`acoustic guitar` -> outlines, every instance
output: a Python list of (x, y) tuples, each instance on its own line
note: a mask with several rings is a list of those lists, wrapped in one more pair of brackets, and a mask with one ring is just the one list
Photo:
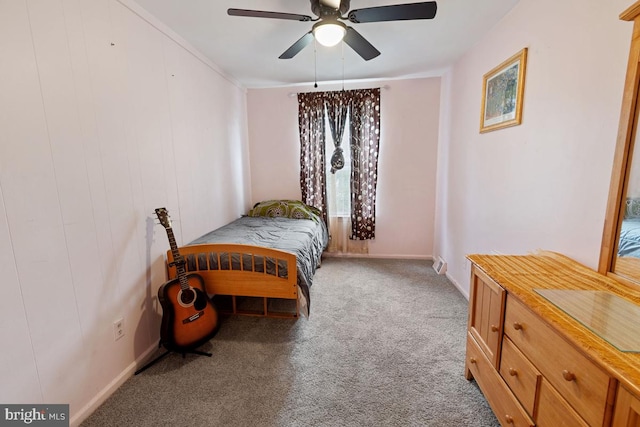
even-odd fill
[(176, 278), (165, 283), (158, 289), (158, 298), (163, 310), (161, 326), (161, 345), (170, 350), (178, 352), (188, 352), (208, 341), (217, 333), (219, 325), (217, 311), (213, 303), (207, 296), (202, 277), (195, 273), (187, 273), (184, 259), (179, 253), (168, 212), (166, 208), (157, 208), (155, 212), (161, 224), (166, 230), (177, 274)]

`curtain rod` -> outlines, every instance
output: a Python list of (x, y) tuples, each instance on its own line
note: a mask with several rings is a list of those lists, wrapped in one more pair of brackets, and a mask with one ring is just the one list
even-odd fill
[[(296, 97), (298, 93), (296, 92), (290, 92), (286, 95), (291, 98), (292, 98)], [(379, 88), (382, 90), (389, 90), (390, 88), (390, 86), (388, 85), (384, 85)]]

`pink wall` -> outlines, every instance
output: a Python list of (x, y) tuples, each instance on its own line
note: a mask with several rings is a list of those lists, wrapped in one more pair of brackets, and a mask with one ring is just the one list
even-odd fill
[[(632, 3), (628, 0), (603, 1), (595, 0), (521, 0), (499, 24), (456, 63), (443, 79), (443, 125), (448, 129), (442, 133), (440, 144), (436, 252), (448, 262), (450, 277), (464, 292), (468, 291), (469, 264), (464, 257), (470, 253), (526, 253), (540, 249), (560, 251), (596, 269), (598, 260), (632, 24), (618, 20), (618, 15)], [(484, 134), (478, 133), (483, 74), (524, 47), (529, 49), (522, 125)]]
[[(4, 297), (0, 298), (0, 403), (70, 403), (71, 425), (76, 425), (105, 399), (158, 347), (161, 311), (156, 297), (158, 289), (166, 279), (164, 257), (169, 246), (165, 229), (155, 223), (154, 207), (168, 207), (179, 245), (237, 217), (248, 208), (249, 188), (245, 93), (243, 89), (157, 21), (126, 0), (66, 1), (62, 2), (14, 0), (0, 3), (0, 174), (0, 273)], [(125, 335), (114, 341), (113, 321), (123, 318)]]
[[(410, 257), (427, 258), (432, 255), (434, 232), (437, 144), (440, 103), (440, 78), (422, 78), (424, 79), (384, 81), (350, 84), (348, 89), (360, 87), (384, 87), (381, 93), (381, 146), (380, 150), (376, 240), (370, 243), (370, 255), (381, 257)], [(253, 89), (248, 91), (247, 99), (251, 168), (252, 200), (256, 201), (273, 198), (300, 198), (299, 179), (299, 140), (297, 126), (297, 97), (288, 95), (296, 91), (291, 88), (274, 89)], [(320, 90), (339, 90), (340, 86), (321, 85)], [(305, 86), (299, 91), (309, 91)]]

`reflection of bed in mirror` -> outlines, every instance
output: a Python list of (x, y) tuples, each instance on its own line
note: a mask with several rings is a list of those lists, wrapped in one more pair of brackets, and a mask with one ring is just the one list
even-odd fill
[(636, 198), (626, 198), (625, 215), (621, 225), (619, 237), (617, 258), (615, 264), (615, 269), (616, 273), (629, 277), (640, 277), (640, 200)]
[(625, 215), (621, 225), (619, 237), (617, 258), (615, 264), (615, 273), (630, 277), (640, 277), (640, 199), (634, 197), (626, 198)]
[(631, 257), (640, 258), (640, 218), (628, 218), (623, 220), (621, 227), (618, 251), (618, 257)]
[(640, 258), (640, 199), (636, 197), (627, 197), (624, 206), (624, 218), (620, 230), (618, 246), (618, 257), (631, 257)]

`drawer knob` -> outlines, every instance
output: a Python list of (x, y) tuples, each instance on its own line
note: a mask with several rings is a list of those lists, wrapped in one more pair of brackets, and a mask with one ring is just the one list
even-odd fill
[(514, 322), (513, 324), (513, 328), (516, 330), (521, 330), (523, 329), (523, 325), (522, 324), (518, 322)]
[(470, 363), (474, 364), (476, 363), (476, 359), (473, 357), (470, 358)]
[(499, 328), (495, 325), (491, 325), (490, 329), (491, 329), (492, 332), (498, 332), (499, 330)]
[(517, 370), (513, 368), (509, 368), (509, 370), (508, 371), (510, 376), (517, 376), (518, 374)]
[(505, 417), (506, 423), (509, 424), (513, 424), (514, 422), (514, 421), (513, 417), (507, 414)]
[(563, 378), (567, 381), (574, 381), (576, 378), (575, 374), (567, 370), (563, 370), (562, 372)]

